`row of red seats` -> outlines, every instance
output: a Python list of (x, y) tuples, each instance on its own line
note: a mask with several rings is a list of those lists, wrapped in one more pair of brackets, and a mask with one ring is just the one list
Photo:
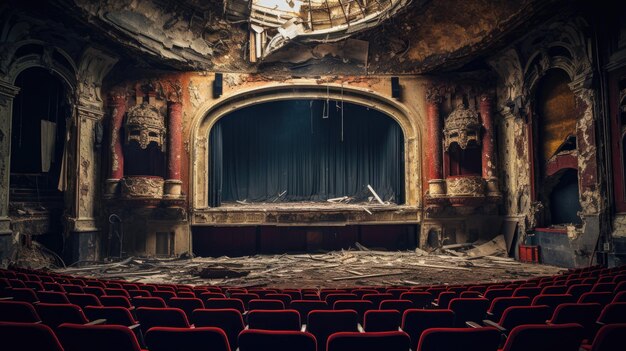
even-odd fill
[[(378, 302), (378, 309), (384, 302), (398, 310), (416, 307), (427, 307), (429, 302), (440, 309), (458, 304), (470, 304), (469, 310), (479, 310), (484, 312), (485, 300), (493, 305), (499, 299), (520, 299), (520, 296), (511, 297), (515, 293), (509, 294), (505, 290), (532, 289), (541, 295), (533, 297), (532, 307), (546, 307), (551, 310), (558, 304), (564, 304), (558, 298), (567, 297), (572, 298), (573, 294), (540, 294), (542, 293), (557, 292), (565, 286), (569, 290), (575, 286), (591, 287), (581, 294), (609, 294), (613, 300), (619, 299), (621, 293), (614, 294), (621, 286), (624, 269), (614, 269), (608, 270), (599, 268), (574, 271), (562, 276), (546, 277), (525, 282), (484, 285), (440, 287), (396, 288), (356, 289), (329, 289), (316, 290), (310, 289), (248, 289), (179, 286), (171, 284), (156, 286), (92, 280), (53, 274), (54, 278), (41, 272), (26, 271), (18, 272), (0, 271), (5, 279), (5, 290), (14, 291), (27, 288), (14, 287), (15, 281), (30, 282), (45, 282), (56, 294), (44, 294), (49, 291), (40, 291), (46, 298), (63, 296), (65, 291), (64, 285), (71, 285), (75, 288), (99, 288), (103, 292), (98, 299), (105, 297), (127, 299), (131, 296), (131, 292), (144, 291), (131, 299), (149, 299), (153, 292), (165, 292), (172, 293), (157, 299), (169, 302), (200, 301), (200, 310), (204, 302), (191, 296), (199, 296), (207, 298), (205, 302), (216, 300), (245, 303), (248, 310), (251, 302), (254, 311), (257, 307), (268, 306), (279, 309), (286, 307), (286, 303), (292, 304), (291, 297), (309, 297), (318, 301), (294, 301), (305, 303), (330, 303), (334, 308), (353, 307), (359, 321), (363, 320), (365, 312), (376, 312), (382, 315), (384, 311), (370, 311), (374, 304), (365, 297), (371, 298)], [(463, 313), (468, 308), (460, 308), (456, 311), (460, 321), (467, 320)], [(222, 294), (230, 296), (231, 299), (213, 298), (208, 294)], [(554, 304), (550, 306), (540, 306), (541, 298)], [(398, 301), (387, 300), (388, 295), (405, 299)], [(452, 299), (446, 300), (447, 296), (463, 296), (452, 303)], [(193, 313), (197, 308), (191, 306), (187, 313)], [(612, 292), (606, 291), (608, 284), (612, 284)], [(80, 294), (77, 289), (67, 295)], [(264, 311), (272, 313), (280, 313), (289, 311)], [(593, 278), (595, 285), (589, 284)], [(188, 297), (176, 298), (187, 294)], [(598, 286), (599, 291), (592, 291)], [(260, 314), (251, 312), (252, 316)], [(432, 297), (437, 293), (437, 299)], [(45, 289), (47, 285), (41, 284)]]
[[(140, 325), (144, 334), (154, 327), (219, 327), (225, 331), (231, 345), (236, 345), (238, 336), (244, 328), (243, 314), (237, 309), (194, 309), (189, 319), (184, 311), (176, 308), (138, 308), (135, 312), (138, 322), (128, 309), (120, 307), (87, 306), (82, 310), (76, 305), (38, 303), (34, 305), (16, 301), (0, 301), (0, 320), (35, 323), (41, 321), (54, 329), (64, 323), (89, 324), (105, 320), (107, 324), (123, 325), (135, 330)], [(581, 335), (592, 341), (595, 333), (594, 323), (600, 325), (626, 322), (626, 303), (613, 303), (606, 306), (600, 314), (600, 304), (584, 304), (566, 303), (558, 306), (552, 314), (549, 306), (513, 306), (506, 309), (497, 324), (489, 320), (482, 321), (485, 326), (495, 327), (504, 334), (518, 326), (528, 324), (565, 324), (575, 322), (583, 327)], [(459, 299), (467, 304), (455, 310), (447, 310), (407, 309), (401, 316), (401, 312), (396, 310), (374, 310), (366, 311), (363, 317), (365, 332), (393, 331), (400, 329), (408, 333), (412, 341), (411, 345), (414, 350), (423, 331), (435, 327), (463, 327), (467, 324), (475, 329), (483, 326), (467, 321), (480, 321), (484, 315), (484, 310), (477, 309), (472, 304), (477, 299)], [(314, 310), (308, 313), (306, 319), (301, 319), (300, 313), (295, 310), (253, 310), (246, 315), (249, 329), (300, 331), (302, 320), (307, 320), (307, 326), (319, 340), (325, 341), (330, 334), (342, 331), (355, 331), (361, 319), (356, 310)]]

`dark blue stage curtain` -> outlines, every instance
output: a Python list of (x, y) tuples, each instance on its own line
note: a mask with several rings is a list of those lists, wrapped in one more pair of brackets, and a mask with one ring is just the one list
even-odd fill
[(279, 202), (324, 201), (330, 198), (345, 196), (354, 197), (354, 201), (365, 201), (370, 194), (366, 185), (371, 185), (384, 201), (402, 204), (404, 200), (404, 141), (400, 126), (390, 117), (378, 111), (354, 104), (343, 103), (343, 120), (341, 101), (309, 100), (290, 100), (260, 104), (238, 110), (220, 119), (210, 132), (209, 189), (210, 207), (220, 206), (222, 202), (233, 202), (237, 200), (251, 202)]

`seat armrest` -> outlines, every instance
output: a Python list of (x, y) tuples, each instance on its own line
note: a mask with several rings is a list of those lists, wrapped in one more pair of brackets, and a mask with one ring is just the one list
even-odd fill
[(506, 333), (508, 329), (504, 328), (495, 322), (488, 320), (483, 320), (483, 324), (486, 326), (490, 326), (495, 328), (497, 329), (502, 333)]
[(475, 322), (471, 321), (467, 321), (465, 322), (468, 327), (475, 328), (481, 328), (484, 327)]
[(439, 307), (438, 303), (433, 301), (432, 303), (431, 301), (431, 305), (435, 307)]
[(108, 321), (105, 319), (97, 319), (95, 320), (87, 323), (84, 325), (101, 325), (106, 323)]
[(0, 297), (0, 301), (12, 300), (15, 298), (11, 297)]
[(492, 312), (488, 311), (485, 313), (489, 316), (494, 316), (494, 314)]
[(131, 306), (131, 307), (127, 309), (130, 311), (134, 311), (135, 310), (135, 306)]
[(140, 324), (138, 323), (136, 324), (134, 324), (127, 327), (131, 330), (132, 330), (136, 329), (140, 327)]
[(359, 322), (357, 325), (357, 328), (360, 333), (364, 333), (365, 332), (361, 324)]
[(301, 331), (305, 332), (306, 330), (306, 324), (302, 324), (302, 328), (301, 326), (300, 331)]

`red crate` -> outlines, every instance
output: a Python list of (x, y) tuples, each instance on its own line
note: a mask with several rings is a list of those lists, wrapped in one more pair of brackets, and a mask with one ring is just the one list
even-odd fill
[(522, 262), (539, 263), (539, 246), (533, 245), (519, 245), (519, 260)]

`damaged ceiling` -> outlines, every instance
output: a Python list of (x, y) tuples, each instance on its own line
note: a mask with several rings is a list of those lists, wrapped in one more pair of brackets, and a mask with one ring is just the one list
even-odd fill
[(235, 0), (213, 1), (189, 0), (168, 1), (160, 0), (53, 0), (47, 5), (62, 11), (67, 18), (59, 21), (88, 27), (96, 36), (105, 38), (125, 51), (121, 56), (134, 58), (135, 62), (147, 62), (181, 70), (206, 70), (247, 73), (284, 71), (290, 74), (419, 74), (463, 65), (502, 42), (505, 36), (521, 32), (535, 15), (556, 9), (558, 1), (520, 0), (437, 0)]

